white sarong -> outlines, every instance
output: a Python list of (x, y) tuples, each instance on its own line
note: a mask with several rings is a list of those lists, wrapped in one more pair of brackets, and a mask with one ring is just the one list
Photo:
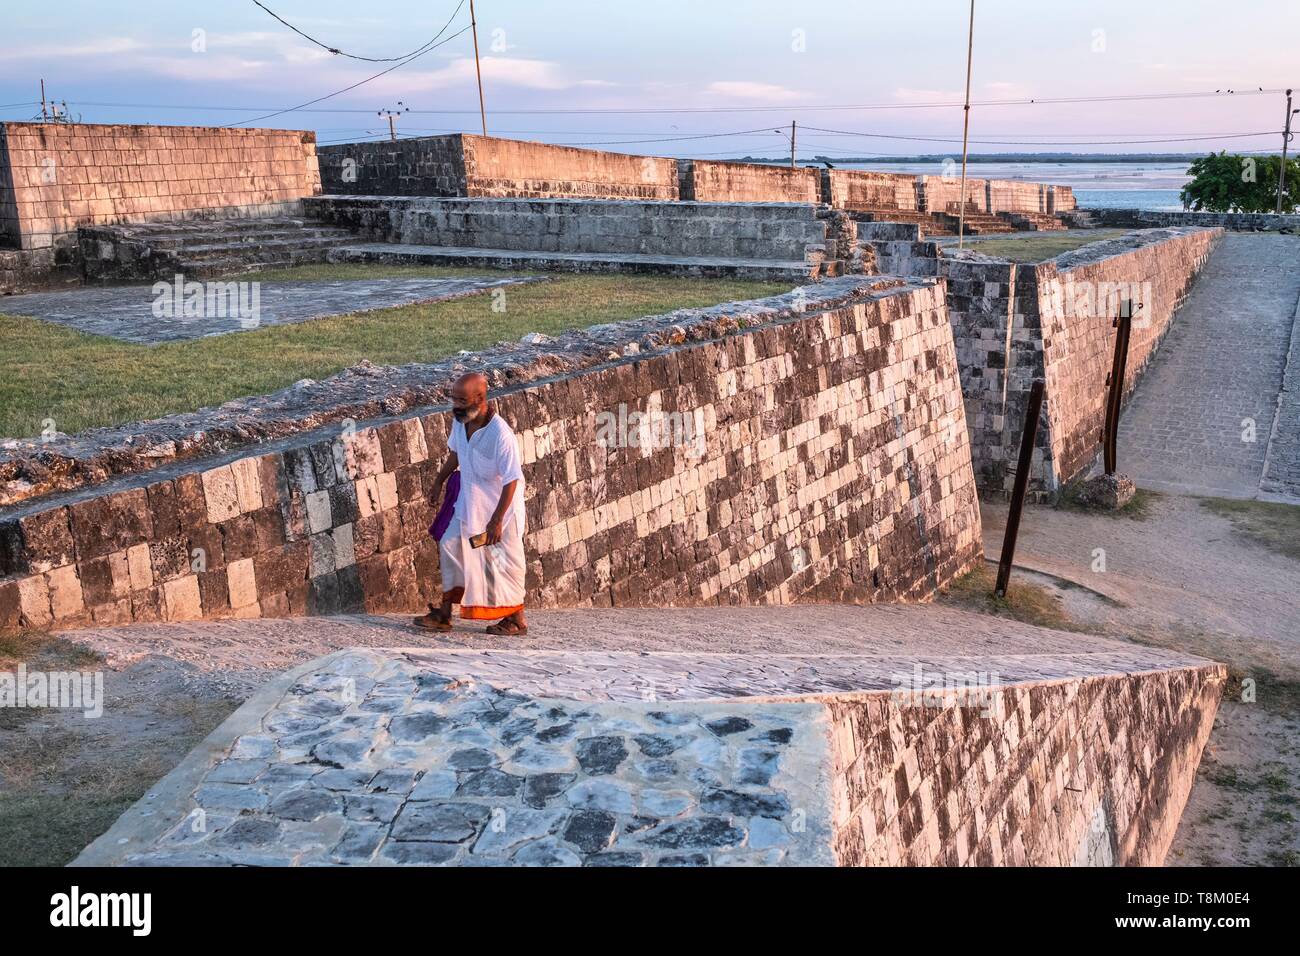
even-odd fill
[[(495, 413), (490, 421), (467, 439), (464, 424), (454, 420), (447, 445), (458, 457), (461, 482), (454, 515), (439, 544), (443, 594), (464, 587), (461, 609), (462, 618), (497, 620), (523, 609), (526, 568), (523, 541), (525, 524), (523, 476), (517, 440), (510, 426)], [(512, 480), (518, 481), (510, 506), (503, 519), (500, 543), (473, 549), (468, 538), (484, 532), (500, 498), (502, 488)]]

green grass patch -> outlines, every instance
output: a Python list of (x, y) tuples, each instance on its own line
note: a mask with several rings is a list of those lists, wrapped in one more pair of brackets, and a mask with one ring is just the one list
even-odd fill
[(139, 787), (139, 793), (106, 796), (74, 793), (55, 796), (37, 793), (0, 793), (0, 867), (63, 866), (76, 857), (87, 845), (110, 827), (143, 793), (153, 780)]
[(1238, 534), (1251, 541), (1279, 554), (1300, 561), (1300, 506), (1274, 502), (1212, 498), (1202, 498), (1198, 500), (1204, 509), (1229, 520)]
[(43, 664), (60, 665), (75, 669), (104, 662), (103, 657), (95, 651), (47, 632), (31, 629), (23, 629), (0, 634), (0, 669), (8, 669), (20, 662), (30, 663), (39, 661)]
[(234, 700), (196, 700), (187, 697), (161, 699), (156, 716), (166, 729), (138, 735), (124, 734), (108, 748), (103, 738), (80, 727), (57, 724), (15, 731), (0, 748), (0, 780), (5, 788), (0, 794), (0, 866), (63, 866), (102, 833), (238, 705)]
[[(284, 388), (303, 378), (321, 379), (364, 359), (382, 365), (439, 361), (464, 350), (478, 350), (534, 332), (551, 333), (671, 311), (788, 292), (789, 284), (689, 277), (561, 274), (539, 283), (506, 288), (505, 312), (493, 312), (489, 293), (441, 303), (414, 305), (193, 340), (146, 346), (83, 333), (31, 318), (0, 314), (0, 341), (4, 342), (4, 374), (0, 376), (0, 436), (29, 437), (41, 433), (47, 418), (64, 434), (169, 415)], [(306, 279), (512, 275), (488, 270), (337, 264), (274, 270), (238, 278), (270, 282)]]
[(1142, 521), (1150, 517), (1155, 504), (1163, 497), (1163, 493), (1145, 489), (1137, 488), (1132, 499), (1119, 509), (1109, 509), (1089, 507), (1081, 498), (1084, 481), (1078, 480), (1063, 487), (1055, 503), (1056, 509)]
[(954, 581), (945, 596), (947, 602), (988, 614), (1012, 619), (1033, 625), (1062, 630), (1081, 630), (1082, 626), (1066, 613), (1059, 598), (1043, 587), (1017, 579), (1014, 570), (1006, 594), (1002, 597), (995, 596), (996, 569), (986, 564), (971, 571)]
[(1082, 235), (1068, 235), (1046, 232), (1039, 236), (1019, 238), (997, 238), (983, 239), (971, 242), (969, 247), (979, 253), (1020, 263), (1039, 263), (1089, 244), (1126, 234), (1126, 229), (1097, 229)]

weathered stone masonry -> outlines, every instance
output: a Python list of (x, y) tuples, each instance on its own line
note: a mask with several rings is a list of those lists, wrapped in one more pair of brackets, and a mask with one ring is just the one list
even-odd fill
[(77, 226), (213, 215), (225, 216), (266, 215), (293, 211), (302, 197), (320, 193), (314, 133), (288, 130), (0, 122), (0, 243), (31, 251), (74, 240)]
[[(530, 603), (561, 606), (672, 605), (924, 598), (980, 559), (979, 517), (942, 284), (846, 278), (801, 314), (790, 310), (796, 296), (780, 297), (759, 323), (713, 340), (689, 341), (688, 335), (729, 314), (728, 307), (673, 314), (681, 324), (665, 347), (565, 376), (507, 389), (498, 405), (520, 436), (526, 472)], [(0, 625), (54, 626), (231, 616), (281, 616), (358, 609), (389, 611), (416, 609), (435, 594), (437, 548), (425, 533), (432, 513), (425, 496), (445, 447), (448, 416), (441, 407), (404, 417), (295, 436), (269, 447), (174, 466), (0, 511)], [(668, 414), (704, 442), (610, 448), (598, 440), (599, 412), (620, 413), (620, 409)]]
[[(353, 143), (324, 147), (318, 152), (324, 193), (335, 195), (469, 197), (502, 198), (611, 198), (727, 202), (822, 202), (841, 208), (943, 212), (959, 201), (960, 179), (954, 176), (929, 176), (771, 164), (650, 157), (463, 134), (453, 134), (384, 142)], [(966, 201), (986, 213), (1053, 213), (1076, 208), (1070, 187), (968, 178)]]
[(355, 143), (322, 148), (319, 155), (321, 177), (330, 194), (506, 198), (523, 197), (625, 198), (674, 200), (679, 197), (677, 163), (671, 159), (639, 156), (464, 134), (403, 139), (392, 143)]
[(846, 695), (825, 701), (831, 722), (832, 808), (839, 865), (976, 865), (983, 866), (1162, 865), (1190, 791), (1200, 755), (1212, 727), (1225, 676), (1222, 665), (1191, 667), (1037, 682), (998, 688), (989, 695), (987, 714), (977, 706), (926, 707), (900, 703), (889, 694)]
[(880, 268), (897, 274), (945, 276), (947, 301), (961, 372), (975, 473), (982, 493), (998, 496), (1010, 491), (1029, 392), (1034, 378), (1044, 377), (1046, 401), (1029, 487), (1037, 495), (1050, 496), (1089, 468), (1098, 454), (1114, 340), (1112, 322), (1123, 296), (1131, 296), (1143, 305), (1132, 331), (1124, 392), (1130, 394), (1223, 230), (1184, 228), (1145, 231), (1092, 244), (1039, 264), (1016, 264), (971, 252), (943, 256), (936, 244), (916, 241), (912, 227), (870, 224), (865, 228), (875, 248)]

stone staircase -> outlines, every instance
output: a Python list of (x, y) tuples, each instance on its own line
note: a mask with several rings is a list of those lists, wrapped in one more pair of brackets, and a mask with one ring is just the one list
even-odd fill
[[(1077, 209), (1057, 214), (1065, 224), (1067, 228), (1100, 228), (1102, 224), (1091, 210), (1081, 209)], [(1156, 226), (1154, 222), (1149, 225)]]
[(268, 267), (324, 262), (330, 250), (356, 239), (347, 229), (297, 217), (258, 218), (156, 222), (80, 228), (79, 239), (87, 283), (168, 279), (179, 273), (191, 279), (240, 274)]
[[(961, 228), (966, 234), (977, 235), (1014, 232), (1017, 228), (1001, 216), (981, 211), (977, 206), (968, 203)], [(953, 234), (957, 234), (961, 220), (960, 203), (949, 203), (946, 211), (933, 213), (935, 217), (947, 224)]]
[(1068, 228), (1062, 220), (1056, 216), (1044, 213), (1024, 212), (1001, 212), (997, 214), (1013, 226), (1016, 231), (1062, 231)]
[(956, 226), (950, 226), (944, 219), (926, 212), (917, 210), (901, 210), (889, 208), (854, 205), (845, 208), (847, 212), (856, 220), (867, 223), (905, 223), (918, 226), (925, 236), (947, 236), (956, 234)]

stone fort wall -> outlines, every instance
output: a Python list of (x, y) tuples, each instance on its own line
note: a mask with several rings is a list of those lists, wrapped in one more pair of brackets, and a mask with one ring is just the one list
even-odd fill
[(976, 705), (921, 706), (885, 693), (846, 695), (826, 701), (831, 726), (831, 781), (835, 855), (840, 865), (1111, 866), (1160, 866), (1164, 862), (1195, 777), (1195, 771), (1211, 728), (1226, 676), (1224, 667), (1203, 662), (1204, 666), (1149, 670), (1135, 674), (1116, 673), (997, 687), (991, 691), (986, 712)]
[(204, 216), (269, 215), (294, 211), (300, 199), (321, 192), (314, 133), (288, 130), (160, 126), (0, 122), (0, 244), (27, 250), (47, 248), (74, 236), (77, 226)]
[(371, 241), (457, 247), (601, 255), (626, 254), (764, 259), (799, 262), (838, 239), (838, 224), (814, 204), (710, 203), (580, 199), (521, 199), (328, 196), (307, 202), (310, 214), (354, 231)]
[(1126, 395), (1132, 391), (1222, 231), (1192, 228), (1148, 230), (1094, 243), (1040, 264), (1020, 264), (971, 252), (956, 255), (920, 238), (916, 225), (865, 222), (858, 233), (873, 250), (881, 273), (945, 277), (948, 307), (962, 381), (975, 473), (981, 492), (1000, 496), (1010, 491), (1030, 387), (1037, 376), (1045, 379), (1047, 402), (1033, 462), (1030, 490), (1046, 498), (1089, 467), (1100, 448), (1100, 437), (1115, 334), (1111, 323), (1125, 294), (1143, 303), (1140, 319), (1133, 324), (1126, 378)]
[(909, 174), (899, 174), (861, 170), (826, 169), (821, 172), (822, 186), (822, 200), (838, 208), (896, 209), (902, 211), (912, 211), (917, 209), (917, 177)]
[(795, 167), (766, 164), (696, 160), (679, 160), (682, 198), (705, 202), (785, 202), (814, 203), (822, 201), (820, 171), (810, 167)]
[(615, 198), (674, 200), (680, 198), (676, 160), (465, 134), (453, 134), (384, 142), (341, 144), (319, 150), (320, 171), (325, 190), (328, 194), (359, 195), (518, 198)]
[[(498, 393), (498, 408), (519, 434), (527, 482), (528, 601), (532, 606), (653, 606), (923, 599), (982, 559), (981, 531), (954, 351), (941, 283), (846, 277), (782, 297), (620, 324), (621, 328), (570, 334), (570, 345), (597, 342), (604, 362), (507, 387)], [(445, 404), (359, 423), (347, 422), (206, 458), (172, 457), (172, 464), (92, 483), (0, 510), (0, 626), (68, 627), (93, 623), (420, 609), (437, 594), (437, 546), (426, 534), (433, 512), (425, 497), (444, 451), (449, 418)], [(444, 391), (454, 367), (423, 368)], [(535, 352), (538, 377), (557, 360)], [(302, 421), (315, 427), (329, 415), (318, 407)], [(103, 475), (102, 464), (91, 462), (82, 476)], [(348, 389), (323, 383), (327, 395)]]
[[(961, 184), (956, 176), (925, 176), (861, 170), (641, 156), (465, 134), (453, 134), (381, 142), (354, 143), (323, 147), (318, 151), (323, 192), (332, 195), (534, 198), (651, 199), (734, 203), (757, 202), (825, 203), (841, 208), (944, 211), (957, 202)], [(985, 212), (1048, 212), (1075, 209), (1070, 188), (1023, 182), (967, 178), (967, 201)]]
[(1029, 391), (1035, 377), (1045, 378), (1045, 408), (1029, 487), (1036, 492), (1052, 495), (1064, 484), (1087, 471), (1099, 452), (1115, 332), (1112, 324), (1122, 298), (1129, 295), (1142, 306), (1133, 321), (1124, 392), (1129, 396), (1170, 326), (1175, 313), (1223, 231), (1183, 227), (1139, 232), (1117, 239), (1098, 242), (1037, 265), (1002, 262), (977, 255), (937, 259), (938, 273), (948, 278), (948, 299), (972, 438), (973, 465), (982, 491), (1000, 495), (1010, 491)]

